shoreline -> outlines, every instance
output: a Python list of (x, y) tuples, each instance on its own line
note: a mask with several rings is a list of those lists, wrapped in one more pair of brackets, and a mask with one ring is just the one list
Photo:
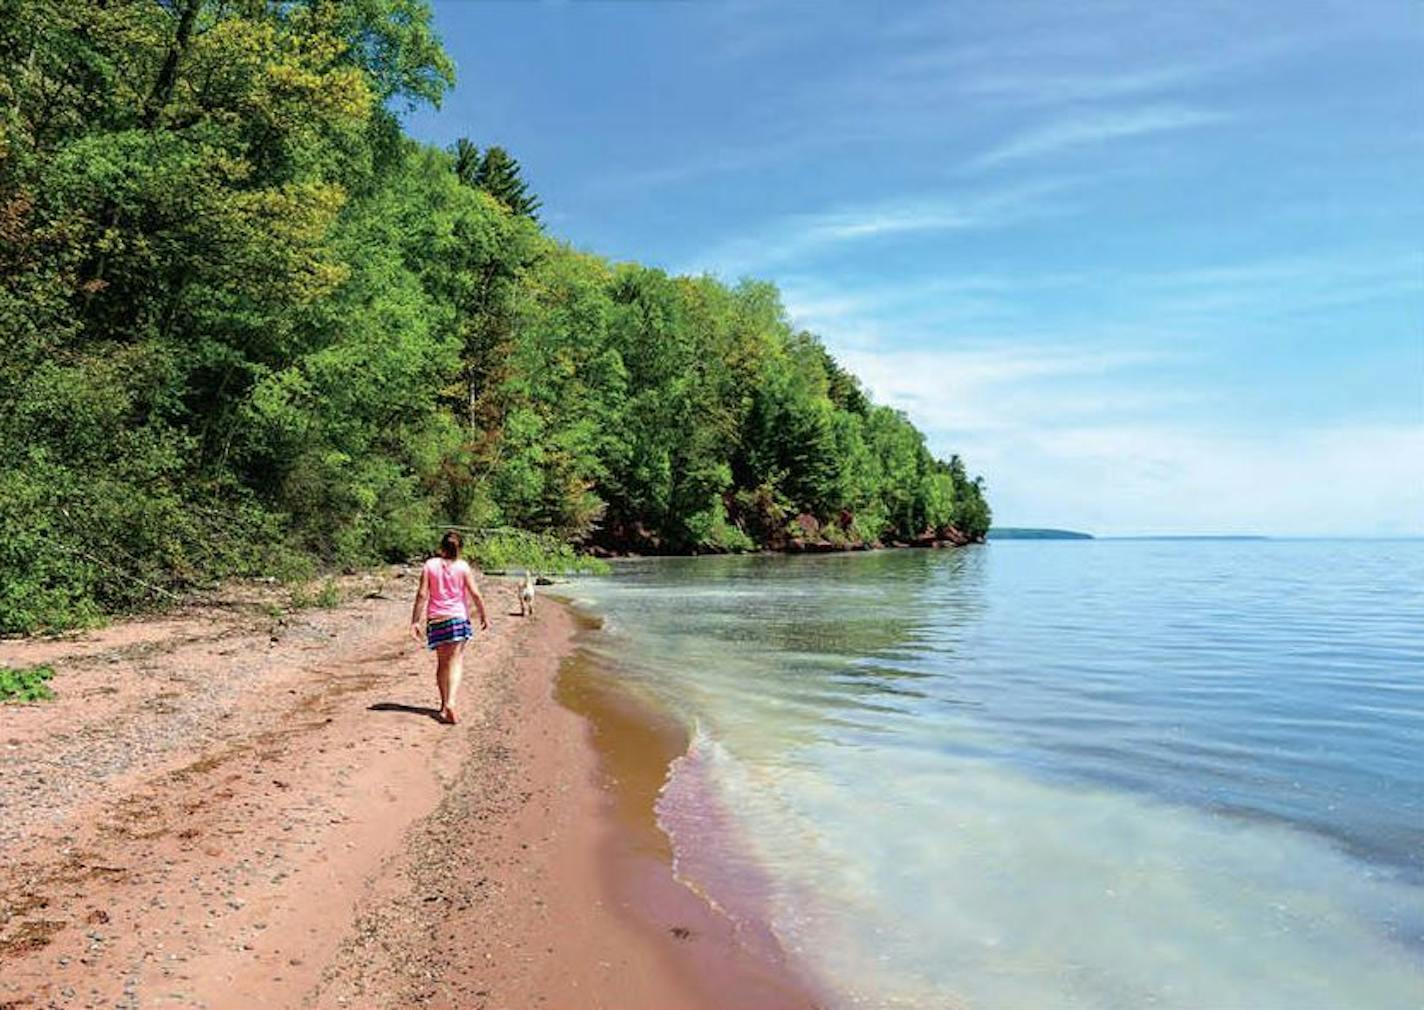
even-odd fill
[[(811, 1010), (820, 1005), (808, 980), (796, 971), (769, 931), (754, 927), (752, 936), (705, 897), (677, 878), (674, 845), (660, 824), (656, 808), (673, 762), (687, 755), (691, 737), (685, 726), (617, 683), (616, 675), (579, 649), (563, 662), (556, 691), (557, 702), (584, 719), (597, 757), (602, 785), (609, 795), (608, 815), (616, 827), (605, 836), (602, 864), (610, 893), (619, 899), (618, 908), (649, 943), (664, 945), (671, 934), (678, 972), (696, 1006), (714, 1010), (730, 1006)], [(597, 633), (598, 620), (565, 603), (579, 624), (580, 637)]]
[(840, 544), (823, 541), (806, 541), (779, 547), (762, 547), (746, 550), (673, 551), (617, 549), (596, 545), (587, 552), (587, 556), (609, 563), (660, 558), (756, 557), (786, 557), (857, 554), (896, 551), (951, 550), (987, 544), (987, 537), (961, 539), (924, 538), (913, 541), (871, 542), (858, 541)]
[(54, 665), (56, 701), (0, 709), (0, 1007), (226, 1007), (366, 1007), (518, 1008), (538, 1005), (703, 1010), (732, 1003), (769, 1008), (814, 1006), (790, 974), (749, 958), (706, 903), (673, 879), (670, 851), (642, 797), (655, 793), (679, 739), (607, 695), (579, 694), (575, 671), (577, 618), (545, 597), (534, 620), (519, 620), (512, 583), (484, 580), (493, 629), (468, 652), (459, 727), (442, 727), (432, 718), (431, 658), (407, 636), (410, 578), (392, 572), (344, 580), (351, 599), (338, 608), (273, 615), (252, 599), (225, 601), (62, 638), (0, 641), (0, 662)]

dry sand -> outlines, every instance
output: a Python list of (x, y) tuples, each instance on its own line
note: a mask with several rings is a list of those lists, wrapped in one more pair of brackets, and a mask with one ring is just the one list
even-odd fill
[(408, 636), (410, 577), (393, 572), (345, 581), (342, 607), (277, 614), (250, 588), (164, 618), (129, 622), (62, 640), (0, 641), (0, 664), (53, 663), (56, 702), (0, 708), (0, 1010), (34, 1007), (658, 1008), (805, 1008), (814, 1003), (772, 951), (748, 951), (726, 922), (671, 877), (665, 840), (651, 819), (651, 801), (669, 757), (685, 745), (676, 731), (606, 688), (581, 682), (575, 665), (558, 676), (578, 628), (570, 612), (545, 600), (533, 619), (520, 619), (512, 584), (487, 583), (493, 628), (468, 649), (459, 727), (434, 721), (432, 659)]

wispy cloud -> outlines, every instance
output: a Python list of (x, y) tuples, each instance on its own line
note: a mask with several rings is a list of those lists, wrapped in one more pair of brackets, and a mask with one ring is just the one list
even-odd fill
[(1114, 66), (1099, 57), (1085, 67), (1082, 60), (1059, 61), (1045, 68), (1038, 60), (1020, 61), (1022, 68), (1005, 67), (1004, 53), (999, 52), (993, 61), (984, 60), (958, 77), (961, 92), (980, 99), (1020, 105), (1073, 104), (1114, 101), (1168, 91), (1181, 91), (1213, 83), (1225, 75), (1248, 72), (1300, 47), (1297, 39), (1275, 38), (1252, 41), (1233, 48), (1214, 48), (1210, 53), (1171, 62), (1156, 62), (1147, 66)]
[(970, 168), (983, 169), (1022, 159), (1047, 155), (1070, 149), (1087, 147), (1124, 139), (1214, 125), (1230, 119), (1230, 115), (1220, 111), (1188, 106), (1155, 106), (1128, 110), (1085, 112), (1030, 128), (973, 158), (968, 164)]
[[(742, 128), (720, 134), (713, 122), (699, 151), (657, 150), (648, 167), (611, 165), (593, 189), (637, 191), (703, 182), (795, 163), (811, 154), (865, 142), (916, 143), (946, 148), (946, 157), (965, 157), (963, 149), (948, 154), (983, 129), (1035, 108), (1076, 109), (1073, 118), (1031, 128), (973, 161), (976, 168), (1072, 146), (1198, 125), (1226, 118), (1223, 114), (1169, 103), (1194, 101), (1201, 86), (1264, 64), (1299, 45), (1295, 40), (1267, 39), (1146, 63), (1123, 59), (1123, 40), (1083, 31), (1080, 18), (1071, 18), (1049, 31), (1008, 31), (987, 41), (965, 42), (961, 23), (927, 10), (923, 29), (891, 20), (879, 34), (869, 32), (854, 61), (832, 61), (798, 77), (794, 87), (773, 92), (752, 90), (754, 100), (744, 102), (745, 112), (726, 119)], [(710, 44), (725, 60), (765, 59), (767, 48), (786, 56), (835, 42), (837, 33), (753, 1), (710, 7), (722, 15), (709, 23)], [(1165, 103), (1147, 109), (1104, 110), (1105, 103), (1135, 100)]]
[(1115, 267), (1106, 286), (1103, 271), (970, 271), (866, 276), (856, 265), (828, 274), (795, 271), (780, 279), (784, 302), (793, 324), (820, 334), (834, 349), (843, 352), (990, 345), (997, 348), (1026, 344), (1034, 348), (1064, 344), (1126, 348), (1214, 347), (1218, 352), (1246, 332), (1269, 337), (1295, 332), (1303, 318), (1320, 325), (1324, 314), (1363, 305), (1416, 302), (1424, 284), (1424, 259), (1409, 249), (1385, 248), (1187, 265), (1174, 269), (1138, 270)]
[(1391, 277), (1417, 285), (1424, 277), (1424, 258), (1414, 249), (1376, 249), (1363, 253), (1341, 251), (1331, 255), (1300, 255), (1231, 262), (1148, 272), (1137, 276), (1145, 283), (1169, 287), (1260, 287), (1264, 285), (1319, 283), (1332, 278), (1354, 281)]
[(1053, 271), (1048, 272), (909, 275), (886, 282), (860, 282), (852, 277), (815, 280), (795, 275), (782, 288), (787, 312), (795, 325), (817, 332), (837, 353), (956, 348), (984, 348), (987, 355), (1011, 355), (1022, 345), (1037, 359), (1049, 347), (1099, 348), (1113, 353), (1103, 360), (1141, 360), (1140, 348), (1153, 353), (1188, 345), (1193, 331), (1165, 318), (1143, 325), (1141, 314), (1126, 313), (1116, 302), (1132, 284), (1128, 276), (1117, 276), (1107, 288), (1101, 272)]
[(1135, 387), (1123, 378), (1144, 367), (1157, 366), (1180, 357), (1162, 351), (1044, 343), (903, 351), (837, 349), (842, 360), (878, 399), (905, 410), (926, 429), (963, 436), (1018, 431), (1033, 427), (1111, 418), (1199, 400), (1198, 394), (1179, 389), (1167, 396)]
[(1124, 275), (1121, 287), (1124, 304), (1163, 320), (1240, 322), (1248, 318), (1287, 318), (1301, 313), (1407, 297), (1414, 300), (1424, 288), (1424, 261), (1414, 249), (1377, 249), (1324, 255), (1282, 257)]
[(759, 235), (730, 241), (693, 260), (686, 272), (712, 271), (732, 275), (810, 258), (836, 247), (873, 240), (918, 234), (993, 229), (1064, 212), (1064, 206), (1051, 198), (1072, 187), (1074, 180), (1061, 178), (1013, 187), (945, 195), (929, 195), (899, 201), (841, 207), (827, 211), (792, 215), (771, 222)]
[(1180, 64), (1125, 72), (1075, 73), (1016, 73), (994, 72), (965, 76), (959, 87), (968, 96), (1025, 104), (1078, 103), (1119, 99), (1173, 88), (1198, 81), (1207, 74), (1208, 64)]
[[(898, 335), (901, 341), (914, 340), (917, 334), (955, 332), (959, 341), (986, 325), (1025, 320), (1025, 300), (1071, 294), (1088, 285), (1100, 285), (1101, 276), (1090, 272), (1054, 271), (1027, 273), (998, 273), (982, 271), (901, 275), (889, 280), (869, 280), (861, 276), (833, 278), (794, 274), (782, 278), (780, 285), (788, 314), (795, 325), (814, 330), (844, 347), (876, 346), (882, 341), (863, 337)], [(1022, 336), (1025, 326), (1016, 327), (1017, 335)]]

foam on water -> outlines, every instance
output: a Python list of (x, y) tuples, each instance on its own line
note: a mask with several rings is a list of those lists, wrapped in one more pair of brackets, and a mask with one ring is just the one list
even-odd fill
[(694, 728), (687, 752), (672, 763), (656, 804), (657, 823), (671, 840), (674, 852), (674, 877), (693, 890), (733, 923), (738, 938), (749, 947), (762, 948), (774, 957), (779, 943), (769, 929), (771, 910), (769, 902), (774, 887), (763, 854), (757, 851), (744, 819), (729, 804), (736, 790), (726, 788), (737, 767), (727, 751), (699, 725)]
[(841, 1007), (1341, 1007), (1414, 1008), (1424, 996), (1424, 976), (1416, 952), (1393, 941), (1382, 925), (1420, 917), (1424, 895), (1391, 873), (1372, 870), (1309, 835), (1272, 825), (1146, 802), (1132, 795), (1046, 785), (979, 761), (958, 762), (952, 770), (923, 755), (833, 752), (786, 767), (748, 767), (703, 732), (672, 772), (658, 812), (679, 853), (679, 876), (750, 931), (767, 924), (782, 948), (810, 966)]
[[(961, 762), (952, 772), (935, 763), (893, 761), (868, 769), (863, 756), (831, 758), (814, 773), (803, 764), (776, 784), (774, 804), (731, 801), (769, 844), (764, 856), (781, 884), (771, 920), (787, 947), (818, 964), (845, 1006), (937, 1006), (947, 997), (978, 1007), (1187, 1007), (1418, 1006), (1424, 990), (1418, 957), (1386, 935), (1385, 924), (1420, 914), (1420, 891), (1367, 868), (1303, 833), (1146, 802), (1133, 795), (1046, 785), (982, 762)], [(787, 822), (815, 843), (785, 837)]]

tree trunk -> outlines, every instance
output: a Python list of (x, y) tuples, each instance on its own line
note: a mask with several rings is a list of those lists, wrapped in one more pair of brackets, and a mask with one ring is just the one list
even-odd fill
[(179, 64), (189, 45), (203, 0), (188, 0), (181, 9), (177, 30), (153, 89), (146, 104), (143, 120), (145, 128), (152, 129), (171, 100), (178, 78)]

